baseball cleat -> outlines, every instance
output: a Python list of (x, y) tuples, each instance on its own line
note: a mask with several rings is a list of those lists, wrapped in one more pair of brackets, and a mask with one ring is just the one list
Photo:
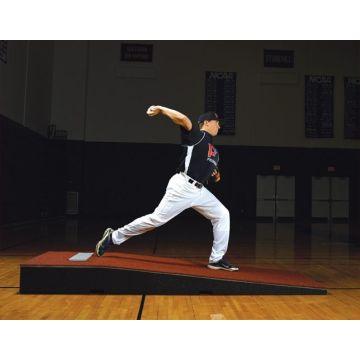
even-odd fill
[(112, 242), (112, 238), (111, 236), (114, 230), (111, 228), (107, 228), (104, 232), (102, 237), (100, 241), (97, 244), (95, 250), (97, 256), (102, 256), (105, 252)]
[(219, 261), (212, 263), (210, 263), (206, 266), (209, 268), (214, 270), (218, 270), (220, 269), (230, 271), (238, 271), (239, 269), (239, 267), (231, 264), (224, 259), (220, 259)]

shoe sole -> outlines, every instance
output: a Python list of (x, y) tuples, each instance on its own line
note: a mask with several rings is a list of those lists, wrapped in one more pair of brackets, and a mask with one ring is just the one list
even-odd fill
[(98, 242), (96, 246), (95, 251), (97, 255), (97, 256), (101, 256), (104, 255), (99, 253), (99, 249), (100, 247), (107, 237), (112, 230), (113, 229), (109, 228), (105, 230), (103, 234), (102, 239)]
[(233, 271), (237, 271), (240, 269), (236, 268), (238, 269), (229, 268), (229, 269), (221, 267), (216, 267), (211, 265), (207, 265), (207, 267), (213, 270), (218, 270)]

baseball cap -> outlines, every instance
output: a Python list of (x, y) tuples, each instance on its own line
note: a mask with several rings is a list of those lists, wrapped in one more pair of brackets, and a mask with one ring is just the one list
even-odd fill
[(204, 113), (200, 115), (198, 119), (198, 123), (201, 123), (205, 121), (216, 120), (221, 121), (221, 120), (216, 112), (210, 111), (205, 113)]

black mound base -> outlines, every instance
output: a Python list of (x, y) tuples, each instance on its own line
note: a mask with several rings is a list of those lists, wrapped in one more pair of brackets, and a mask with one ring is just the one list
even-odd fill
[[(196, 295), (202, 294), (231, 295), (251, 294), (262, 295), (308, 294), (323, 295), (327, 293), (325, 289), (320, 288), (318, 283), (299, 274), (280, 271), (276, 270), (249, 268), (232, 273), (220, 270), (216, 271), (207, 269), (203, 264), (182, 260), (125, 254), (113, 253), (101, 258), (92, 257), (88, 262), (71, 262), (67, 260), (75, 253), (56, 253), (52, 252), (44, 254), (21, 265), (20, 278), (20, 293), (25, 294), (111, 294)], [(269, 272), (272, 277), (273, 283), (263, 282), (262, 277), (269, 278)], [(288, 282), (292, 275), (294, 285)], [(256, 280), (259, 276), (261, 280)]]
[(197, 295), (202, 294), (217, 295), (231, 295), (250, 294), (264, 295), (268, 294), (275, 295), (295, 295), (314, 294), (321, 295), (326, 294), (326, 290), (317, 288), (311, 288), (283, 285), (255, 283), (240, 281), (223, 280), (171, 274), (163, 274), (140, 271), (93, 268), (74, 268), (53, 267), (49, 268), (22, 268), (21, 273), (21, 280), (20, 293), (25, 294), (128, 294), (178, 295)]

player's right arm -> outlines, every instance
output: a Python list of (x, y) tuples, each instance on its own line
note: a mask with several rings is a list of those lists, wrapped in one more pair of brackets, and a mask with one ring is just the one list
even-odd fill
[(174, 123), (181, 126), (187, 130), (189, 132), (192, 128), (192, 124), (190, 119), (185, 115), (175, 110), (170, 109), (162, 106), (150, 106), (147, 111), (148, 116), (154, 116), (160, 114), (160, 113), (170, 118), (173, 122)]

